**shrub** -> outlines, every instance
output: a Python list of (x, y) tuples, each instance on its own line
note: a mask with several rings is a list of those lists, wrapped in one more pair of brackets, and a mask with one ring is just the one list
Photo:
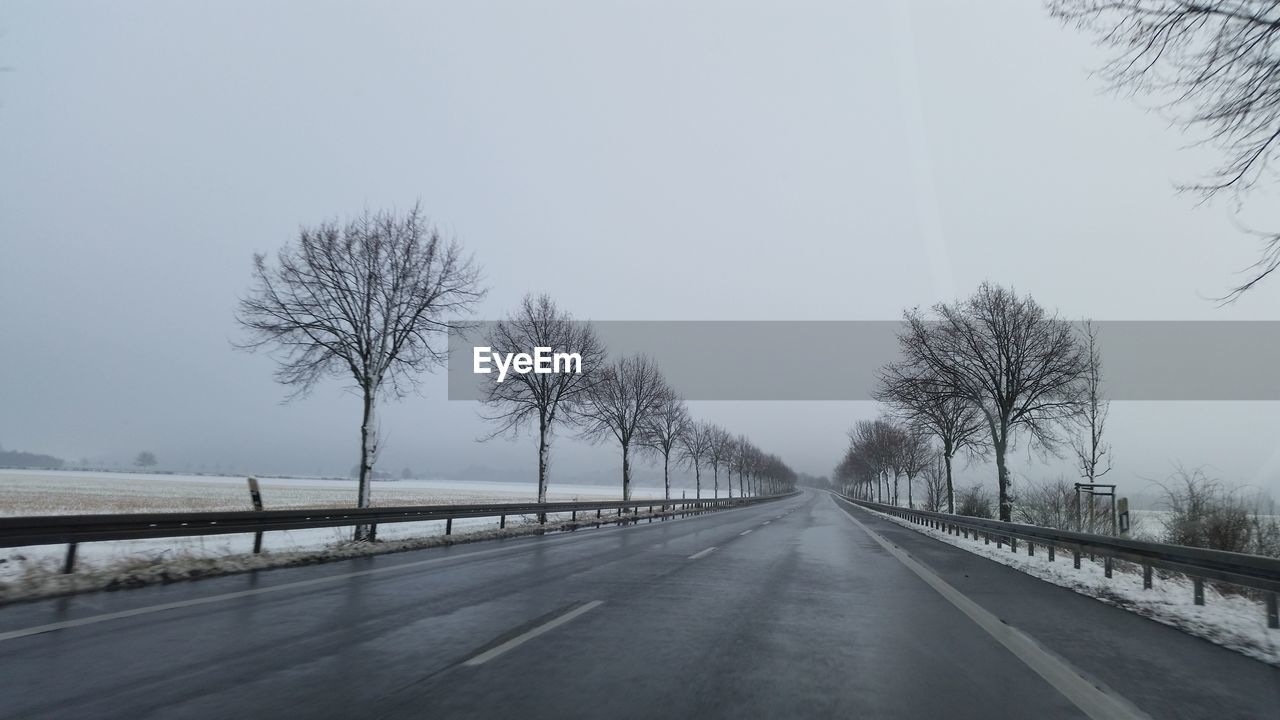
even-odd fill
[(977, 484), (957, 490), (955, 495), (956, 514), (961, 515), (980, 518), (991, 519), (995, 517), (995, 503), (989, 491), (982, 486)]
[(1057, 529), (1074, 530), (1078, 527), (1076, 508), (1076, 494), (1074, 484), (1061, 477), (1054, 480), (1038, 484), (1030, 484), (1019, 494), (1014, 509), (1014, 521), (1022, 523)]
[(1255, 554), (1280, 556), (1280, 528), (1274, 515), (1264, 514), (1263, 509), (1274, 512), (1274, 505), (1260, 495), (1250, 498), (1237, 487), (1228, 487), (1215, 478), (1208, 477), (1202, 469), (1189, 470), (1179, 467), (1166, 484), (1159, 484), (1163, 494), (1162, 506), (1169, 512), (1163, 521), (1165, 542), (1188, 546)]

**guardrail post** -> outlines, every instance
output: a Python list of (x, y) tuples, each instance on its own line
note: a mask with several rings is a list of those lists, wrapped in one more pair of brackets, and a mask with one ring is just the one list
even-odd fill
[(990, 543), (990, 533), (986, 532), (983, 533), (984, 545), (989, 545)]
[(506, 521), (506, 516), (507, 515), (504, 514), (500, 515), (500, 529), (505, 529)]
[(1081, 565), (1081, 552), (1077, 549), (1073, 549), (1073, 565), (1075, 569), (1080, 569)]
[(1112, 578), (1113, 561), (1111, 556), (1104, 556), (1104, 573), (1106, 578)]
[(1011, 551), (1016, 553), (1017, 549), (1017, 539), (1013, 537), (1010, 537), (1009, 540)]
[(1148, 563), (1143, 563), (1143, 585), (1144, 589), (1152, 589), (1152, 566)]
[(368, 541), (371, 542), (376, 542), (377, 531), (378, 525), (375, 523), (369, 526)]
[(446, 522), (445, 535), (451, 535), (453, 518), (447, 518)]
[(1048, 558), (1051, 563), (1055, 560), (1055, 547), (1052, 543), (1047, 546)]
[(1003, 536), (997, 535), (996, 538), (997, 549), (1001, 549), (1003, 545)]
[(1027, 545), (1028, 547), (1028, 556), (1034, 556), (1034, 552), (1035, 544), (1033, 541), (1028, 541)]
[(63, 574), (71, 574), (74, 570), (78, 544), (79, 543), (73, 542), (68, 544), (67, 550), (64, 563)]
[(1198, 606), (1204, 606), (1204, 579), (1198, 578), (1193, 578), (1194, 594), (1194, 604)]
[(1274, 629), (1280, 628), (1280, 603), (1276, 592), (1267, 592), (1266, 597), (1267, 623), (1269, 628)]

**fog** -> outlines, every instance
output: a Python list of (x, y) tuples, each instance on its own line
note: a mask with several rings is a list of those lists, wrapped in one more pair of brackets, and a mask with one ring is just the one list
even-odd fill
[[(528, 292), (546, 292), (578, 317), (602, 320), (893, 320), (907, 307), (954, 299), (986, 280), (1013, 286), (1068, 317), (1113, 320), (1280, 320), (1280, 280), (1267, 281), (1232, 306), (1214, 303), (1254, 258), (1255, 244), (1241, 233), (1234, 207), (1177, 194), (1173, 186), (1212, 170), (1216, 156), (1131, 99), (1106, 95), (1089, 71), (1105, 59), (1086, 37), (1056, 24), (1038, 4), (1022, 1), (880, 3), (336, 3), (102, 4), (9, 1), (0, 11), (0, 197), (0, 446), (125, 467), (144, 448), (170, 470), (346, 475), (358, 459), (359, 401), (338, 378), (286, 405), (269, 356), (236, 351), (235, 303), (249, 287), (252, 253), (277, 249), (306, 224), (420, 202), (435, 223), (474, 253), (490, 290), (476, 318), (496, 319)], [(1167, 475), (1173, 464), (1207, 465), (1222, 478), (1280, 491), (1280, 409), (1273, 403), (1117, 402), (1112, 408), (1113, 480), (1132, 493)], [(532, 440), (476, 442), (489, 431), (474, 402), (448, 402), (443, 371), (425, 379), (419, 394), (384, 406), (381, 469), (431, 477), (536, 480), (536, 449)], [(717, 402), (693, 402), (692, 413), (744, 434), (800, 471), (826, 475), (840, 458), (848, 426), (879, 409), (869, 402)], [(617, 452), (563, 434), (554, 444), (552, 482), (619, 476)], [(1019, 480), (1071, 473), (1070, 467), (1018, 452), (1012, 469)], [(978, 462), (961, 476), (993, 482), (994, 469)]]

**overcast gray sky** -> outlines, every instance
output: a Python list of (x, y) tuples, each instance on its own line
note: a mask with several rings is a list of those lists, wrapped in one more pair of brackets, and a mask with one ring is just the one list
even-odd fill
[[(290, 473), (345, 473), (357, 460), (358, 400), (335, 381), (286, 406), (269, 358), (232, 351), (234, 301), (248, 287), (251, 254), (276, 249), (302, 224), (421, 201), (434, 221), (476, 253), (491, 289), (480, 316), (496, 318), (528, 291), (547, 291), (578, 317), (597, 319), (895, 319), (904, 307), (951, 299), (986, 279), (1015, 286), (1068, 316), (1107, 319), (1280, 319), (1280, 280), (1266, 283), (1229, 308), (1210, 302), (1254, 256), (1227, 203), (1199, 206), (1172, 186), (1211, 170), (1215, 157), (1130, 100), (1104, 95), (1089, 71), (1104, 59), (1085, 36), (1057, 25), (1036, 2), (668, 2), (80, 3), (5, 0), (0, 12), (0, 150), (0, 442), (4, 447), (123, 463), (146, 447), (170, 468)], [(1117, 481), (1139, 487), (1177, 463), (1211, 465), (1223, 478), (1278, 488), (1280, 408), (1260, 403), (1123, 403), (1112, 408)], [(536, 455), (531, 441), (474, 443), (485, 430), (472, 403), (446, 402), (442, 373), (383, 413), (385, 467), (450, 478), (473, 466), (533, 482)], [(840, 456), (847, 426), (877, 410), (871, 403), (720, 403), (695, 403), (694, 412), (750, 436), (803, 472), (827, 473)], [(556, 446), (553, 480), (618, 473), (614, 452), (564, 436)], [(1020, 456), (1015, 471), (1031, 479), (1057, 471)]]

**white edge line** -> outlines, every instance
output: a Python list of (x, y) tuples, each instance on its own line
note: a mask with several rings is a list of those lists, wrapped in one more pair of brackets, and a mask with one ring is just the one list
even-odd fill
[(740, 536), (744, 536), (752, 532), (752, 529), (747, 529), (739, 534)]
[(862, 530), (1031, 669), (1044, 679), (1089, 717), (1096, 720), (1109, 719), (1133, 719), (1150, 720), (1149, 716), (1123, 697), (1099, 687), (1084, 676), (1068, 662), (1047, 650), (1030, 636), (1007, 624), (960, 592), (909, 554), (866, 526), (844, 509), (838, 508), (845, 517)]
[(688, 557), (689, 560), (696, 560), (705, 556), (715, 551), (718, 547), (713, 546)]
[(565, 613), (523, 633), (462, 663), (464, 666), (471, 667), (477, 666), (485, 663), (523, 644), (528, 641), (548, 632), (603, 604), (602, 600), (593, 600), (577, 607)]

